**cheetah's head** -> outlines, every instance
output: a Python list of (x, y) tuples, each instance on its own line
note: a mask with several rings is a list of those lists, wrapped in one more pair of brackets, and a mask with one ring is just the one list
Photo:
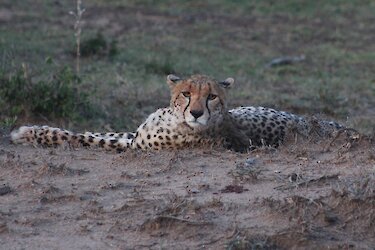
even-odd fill
[(203, 130), (221, 121), (226, 110), (226, 90), (230, 88), (234, 83), (234, 78), (228, 78), (223, 81), (218, 81), (203, 75), (194, 75), (186, 79), (182, 79), (174, 75), (168, 75), (167, 80), (171, 90), (171, 106), (175, 112), (178, 112), (183, 115), (184, 120), (189, 127), (196, 130)]

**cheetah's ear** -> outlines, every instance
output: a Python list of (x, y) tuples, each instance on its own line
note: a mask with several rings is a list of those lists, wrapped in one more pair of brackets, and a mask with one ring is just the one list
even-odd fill
[(179, 77), (175, 75), (171, 74), (167, 76), (167, 81), (168, 85), (172, 88), (177, 84), (177, 82), (181, 80), (180, 77)]
[(233, 78), (228, 78), (223, 81), (218, 82), (218, 83), (221, 87), (226, 88), (228, 89), (232, 87), (235, 81)]

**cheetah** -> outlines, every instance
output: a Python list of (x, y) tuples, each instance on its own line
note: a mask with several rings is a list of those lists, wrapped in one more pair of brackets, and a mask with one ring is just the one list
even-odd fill
[[(222, 81), (218, 81), (205, 75), (193, 75), (184, 79), (174, 75), (167, 75), (167, 82), (171, 93), (170, 106), (166, 108), (161, 108), (149, 115), (147, 119), (141, 124), (135, 132), (113, 133), (74, 133), (67, 130), (45, 126), (23, 126), (11, 133), (11, 141), (16, 144), (40, 144), (48, 146), (55, 146), (67, 143), (74, 145), (92, 146), (96, 145), (106, 149), (121, 151), (128, 149), (177, 149), (206, 142), (221, 140), (229, 147), (237, 151), (245, 151), (251, 148), (264, 145), (276, 147), (282, 143), (288, 132), (293, 131), (306, 136), (310, 133), (312, 126), (311, 122), (300, 116), (286, 112), (262, 107), (240, 107), (229, 110), (227, 108), (227, 91), (232, 88), (235, 82), (233, 78), (228, 78)], [(337, 123), (326, 121), (318, 121), (319, 128), (325, 133), (329, 133), (343, 127)]]

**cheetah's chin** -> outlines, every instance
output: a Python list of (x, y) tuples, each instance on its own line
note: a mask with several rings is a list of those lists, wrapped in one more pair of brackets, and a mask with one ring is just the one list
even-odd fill
[(189, 127), (193, 128), (194, 129), (204, 129), (206, 126), (207, 125), (198, 121), (188, 121), (187, 123)]

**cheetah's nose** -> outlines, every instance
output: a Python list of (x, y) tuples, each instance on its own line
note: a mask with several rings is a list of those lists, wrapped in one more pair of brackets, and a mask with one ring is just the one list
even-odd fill
[(192, 116), (196, 119), (197, 119), (203, 115), (203, 111), (201, 110), (191, 110), (190, 112)]

